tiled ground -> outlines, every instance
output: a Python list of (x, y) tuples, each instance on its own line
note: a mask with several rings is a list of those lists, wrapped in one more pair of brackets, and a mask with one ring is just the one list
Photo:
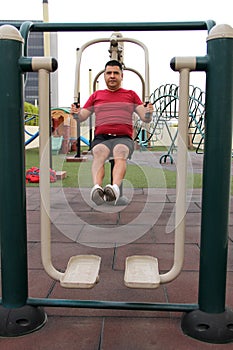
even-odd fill
[[(190, 195), (186, 221), (185, 259), (182, 273), (172, 282), (165, 284), (154, 290), (144, 289), (132, 289), (125, 287), (123, 281), (125, 260), (127, 256), (140, 254), (157, 256), (159, 263), (159, 267), (161, 274), (170, 269), (173, 263), (174, 237), (174, 213), (175, 191), (171, 189), (134, 189), (124, 189), (124, 194), (132, 199), (126, 207), (93, 207), (89, 201), (89, 189), (64, 189), (51, 189), (51, 240), (52, 262), (58, 270), (64, 270), (70, 256), (81, 254), (96, 254), (102, 257), (99, 282), (93, 289), (65, 289), (47, 275), (41, 263), (40, 228), (40, 201), (38, 188), (27, 188), (28, 259), (29, 298), (38, 298), (127, 302), (197, 304), (198, 297), (200, 244), (201, 190), (197, 189)], [(233, 344), (216, 344), (204, 343), (184, 335), (181, 328), (182, 311), (153, 311), (63, 307), (45, 306), (45, 311), (48, 316), (47, 322), (40, 330), (24, 336), (12, 338), (0, 338), (0, 349), (9, 350), (35, 350), (44, 349), (57, 350), (62, 349), (77, 350), (157, 350), (233, 349)], [(233, 211), (231, 206), (229, 225), (229, 249), (226, 300), (227, 307), (233, 307), (233, 256), (232, 251), (233, 229)], [(201, 157), (196, 166), (200, 168)]]

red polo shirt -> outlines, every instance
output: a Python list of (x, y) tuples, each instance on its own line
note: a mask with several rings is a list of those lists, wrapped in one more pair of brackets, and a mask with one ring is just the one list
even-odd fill
[(89, 110), (93, 113), (95, 113), (95, 135), (102, 134), (108, 134), (108, 133), (120, 135), (126, 135), (132, 138), (133, 132), (133, 123), (132, 116), (134, 111), (135, 113), (135, 108), (143, 103), (137, 94), (132, 90), (128, 90), (121, 88), (115, 91), (111, 91), (107, 89), (103, 90), (99, 90), (93, 93), (89, 98), (83, 107)]

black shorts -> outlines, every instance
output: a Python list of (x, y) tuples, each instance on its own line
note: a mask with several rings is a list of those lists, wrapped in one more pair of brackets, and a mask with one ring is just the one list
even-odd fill
[(125, 136), (106, 134), (98, 134), (97, 136), (96, 134), (91, 144), (91, 148), (92, 148), (98, 144), (103, 144), (109, 148), (110, 152), (110, 157), (113, 157), (113, 149), (116, 145), (121, 144), (125, 145), (127, 146), (129, 150), (129, 154), (128, 158), (130, 158), (133, 153), (134, 149), (134, 142), (129, 136), (123, 135)]

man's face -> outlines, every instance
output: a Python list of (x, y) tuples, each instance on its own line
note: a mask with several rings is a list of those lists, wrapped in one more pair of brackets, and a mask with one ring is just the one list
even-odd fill
[(119, 67), (117, 66), (107, 66), (104, 73), (104, 76), (106, 84), (109, 90), (116, 90), (120, 88), (122, 79), (123, 79), (123, 74)]

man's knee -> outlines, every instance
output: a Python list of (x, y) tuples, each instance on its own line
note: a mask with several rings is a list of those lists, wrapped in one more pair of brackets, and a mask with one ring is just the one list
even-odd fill
[(92, 149), (92, 153), (94, 157), (99, 158), (107, 159), (109, 157), (110, 151), (108, 147), (102, 144), (99, 144), (95, 145)]
[(113, 154), (114, 158), (125, 159), (127, 159), (129, 155), (129, 149), (126, 145), (122, 144), (119, 144), (115, 146), (113, 150)]

